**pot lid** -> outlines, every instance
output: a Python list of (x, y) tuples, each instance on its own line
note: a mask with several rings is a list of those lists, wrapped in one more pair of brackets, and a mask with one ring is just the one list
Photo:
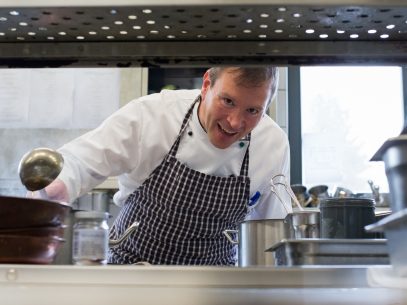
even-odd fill
[(324, 200), (320, 203), (320, 209), (326, 208), (347, 207), (374, 207), (375, 203), (373, 199), (366, 198), (362, 198), (344, 197), (346, 198), (338, 197), (331, 197), (333, 198), (328, 198)]
[(404, 128), (403, 132), (399, 136), (390, 138), (385, 142), (383, 144), (370, 160), (371, 161), (383, 161), (382, 157), (387, 150), (389, 148), (396, 145), (407, 144), (407, 134), (405, 134), (407, 128)]

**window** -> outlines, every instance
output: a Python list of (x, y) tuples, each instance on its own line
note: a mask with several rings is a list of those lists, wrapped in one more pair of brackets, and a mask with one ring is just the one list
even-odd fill
[(320, 184), (327, 184), (331, 193), (338, 186), (347, 188), (356, 193), (363, 193), (370, 192), (369, 179), (380, 186), (380, 191), (388, 192), (388, 186), (383, 162), (369, 162), (370, 158), (387, 139), (398, 135), (402, 131), (404, 117), (402, 69), (398, 67), (301, 67), (300, 73), (302, 160), (302, 184), (308, 187)]

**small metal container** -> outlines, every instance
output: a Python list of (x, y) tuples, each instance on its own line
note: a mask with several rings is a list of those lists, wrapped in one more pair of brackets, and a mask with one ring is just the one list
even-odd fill
[(407, 241), (406, 237), (407, 233), (407, 209), (403, 209), (382, 219), (376, 223), (366, 226), (366, 230), (372, 232), (384, 232), (387, 239), (388, 249), (391, 263), (396, 273), (401, 276), (407, 276)]
[(319, 209), (313, 208), (308, 208), (303, 210), (294, 210), (293, 213), (288, 215), (288, 219), (290, 219), (291, 229), (291, 238), (295, 239), (308, 238), (320, 238), (320, 213)]
[(94, 190), (82, 196), (77, 200), (78, 208), (78, 209), (87, 211), (94, 210), (92, 211), (106, 212), (110, 212), (110, 204), (112, 201), (112, 196), (110, 191), (106, 190)]

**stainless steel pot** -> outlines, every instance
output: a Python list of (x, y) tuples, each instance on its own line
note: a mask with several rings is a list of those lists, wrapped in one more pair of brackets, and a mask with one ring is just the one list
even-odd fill
[[(238, 230), (225, 230), (224, 233), (227, 239), (232, 243), (238, 245), (238, 265), (243, 267), (248, 266), (274, 266), (275, 262), (273, 253), (264, 251), (273, 245), (290, 236), (290, 227), (288, 221), (285, 219), (269, 219), (267, 220), (252, 220), (241, 223)], [(237, 234), (237, 238), (233, 238), (230, 234)]]

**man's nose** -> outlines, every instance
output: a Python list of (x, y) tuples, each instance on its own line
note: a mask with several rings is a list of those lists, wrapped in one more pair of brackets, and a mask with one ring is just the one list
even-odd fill
[(232, 111), (231, 111), (228, 117), (228, 120), (231, 127), (232, 128), (235, 130), (237, 130), (241, 129), (244, 124), (244, 117), (242, 113), (238, 110), (236, 109)]

